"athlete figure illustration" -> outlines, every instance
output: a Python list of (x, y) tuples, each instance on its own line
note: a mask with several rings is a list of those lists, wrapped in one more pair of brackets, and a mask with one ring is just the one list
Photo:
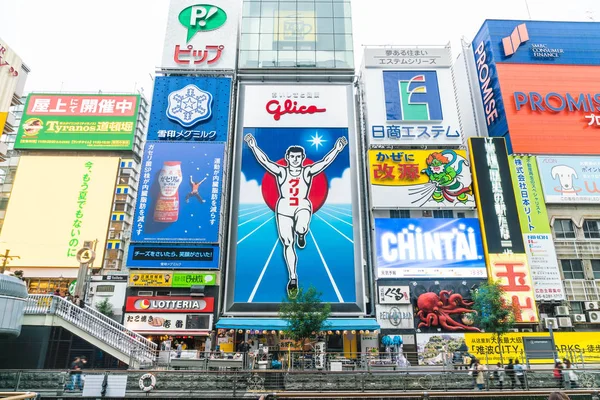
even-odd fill
[(193, 179), (192, 175), (190, 175), (190, 184), (192, 188), (191, 192), (187, 194), (185, 199), (186, 203), (189, 203), (190, 198), (195, 197), (202, 203), (206, 202), (205, 201), (200, 195), (198, 191), (199, 187), (206, 179), (206, 177), (199, 182), (194, 182)]
[(279, 198), (276, 205), (276, 220), (279, 238), (284, 248), (284, 257), (289, 275), (289, 280), (287, 286), (288, 297), (293, 298), (297, 295), (298, 285), (296, 243), (301, 250), (306, 246), (306, 239), (313, 211), (312, 203), (308, 197), (313, 177), (324, 171), (336, 158), (347, 144), (347, 139), (343, 137), (338, 138), (332, 150), (321, 160), (310, 165), (302, 166), (306, 156), (303, 146), (290, 146), (285, 153), (286, 167), (271, 161), (268, 157), (257, 145), (255, 137), (251, 134), (246, 134), (244, 139), (256, 158), (259, 164), (275, 177), (279, 188)]

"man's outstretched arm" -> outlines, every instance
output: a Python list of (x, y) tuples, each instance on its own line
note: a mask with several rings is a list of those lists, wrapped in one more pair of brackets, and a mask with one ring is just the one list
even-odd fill
[(268, 171), (272, 174), (277, 176), (281, 174), (282, 167), (271, 161), (263, 151), (256, 145), (256, 140), (252, 134), (246, 134), (244, 139), (253, 153), (258, 162)]
[(337, 139), (337, 140), (332, 150), (321, 160), (315, 163), (308, 167), (308, 173), (311, 175), (317, 175), (329, 166), (336, 158), (341, 152), (347, 144), (347, 140), (344, 136)]

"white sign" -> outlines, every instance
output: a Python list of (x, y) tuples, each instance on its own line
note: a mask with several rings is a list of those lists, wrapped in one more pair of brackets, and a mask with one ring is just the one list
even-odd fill
[(407, 47), (366, 47), (364, 53), (363, 65), (367, 68), (384, 68), (388, 69), (399, 68), (412, 68), (421, 69), (426, 68), (451, 67), (451, 56), (449, 47), (429, 47), (425, 48)]
[(409, 286), (379, 286), (378, 290), (379, 304), (410, 304), (410, 300), (409, 293), (410, 293)]
[(414, 318), (412, 305), (376, 305), (377, 315), (377, 321), (382, 329), (414, 329)]
[(161, 67), (173, 69), (208, 70), (234, 70), (236, 66), (238, 24), (241, 6), (241, 2), (236, 0), (210, 0), (206, 2), (199, 2), (195, 0), (171, 0), (167, 24)]
[(243, 127), (348, 127), (349, 122), (348, 113), (347, 91), (352, 89), (348, 86), (340, 85), (244, 85), (244, 92)]
[(547, 203), (562, 203), (567, 204), (590, 203), (600, 204), (600, 157), (582, 156), (542, 156), (537, 158), (539, 171), (545, 199)]
[(126, 313), (124, 319), (126, 328), (141, 333), (205, 333), (212, 329), (213, 315), (208, 313), (200, 314), (168, 313)]
[[(10, 107), (13, 96), (20, 78), (22, 61), (20, 57), (0, 38), (0, 112), (8, 112)], [(0, 120), (0, 133), (1, 135), (3, 126)]]
[(385, 68), (363, 68), (361, 74), (364, 96), (363, 100), (366, 111), (368, 144), (375, 145), (460, 145), (464, 141), (458, 113), (458, 109), (451, 69), (447, 67), (425, 66), (410, 69), (399, 64)]
[(554, 244), (553, 239), (551, 234), (524, 234), (524, 241), (534, 289), (535, 300), (564, 300), (566, 299), (561, 277)]

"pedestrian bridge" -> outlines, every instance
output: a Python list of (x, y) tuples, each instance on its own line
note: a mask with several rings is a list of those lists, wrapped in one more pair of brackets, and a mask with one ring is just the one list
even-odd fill
[(81, 308), (59, 296), (49, 295), (29, 295), (26, 302), (24, 312), (23, 325), (40, 326), (54, 326), (61, 327), (80, 337), (100, 349), (127, 364), (133, 369), (153, 365), (157, 349), (157, 345), (140, 335), (126, 328), (122, 325), (89, 307)]

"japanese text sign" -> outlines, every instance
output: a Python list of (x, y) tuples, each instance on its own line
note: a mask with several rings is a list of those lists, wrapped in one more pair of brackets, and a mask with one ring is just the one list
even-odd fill
[(575, 157), (570, 157), (566, 156), (562, 157), (541, 156), (537, 158), (544, 195), (546, 203), (578, 204), (579, 203), (600, 203), (600, 157), (579, 156)]
[(415, 219), (405, 218), (399, 219), (375, 218), (376, 261), (377, 273), (377, 278), (402, 278), (415, 277), (420, 278), (457, 277), (487, 277), (486, 268), (478, 219), (472, 218), (455, 219), (429, 218)]
[(30, 94), (26, 102), (21, 124), (18, 131), (15, 145), (15, 149), (53, 149), (76, 150), (132, 150), (136, 129), (138, 112), (140, 99), (139, 95), (92, 95), (48, 94)]
[(216, 285), (217, 277), (216, 273), (193, 273), (174, 273), (172, 287), (176, 287), (185, 288), (198, 285), (209, 286)]
[(410, 297), (409, 295), (410, 291), (408, 286), (378, 286), (378, 292), (379, 304), (410, 304)]
[(131, 272), (129, 276), (129, 286), (142, 287), (171, 287), (173, 274), (169, 273), (155, 272)]
[(489, 254), (490, 274), (490, 278), (495, 281), (498, 280), (506, 294), (505, 300), (512, 305), (515, 312), (515, 318), (517, 323), (526, 323), (539, 322), (536, 308), (534, 292), (526, 255), (524, 254)]
[(452, 63), (449, 47), (429, 47), (425, 48), (397, 47), (366, 47), (364, 51), (364, 66), (367, 68), (409, 68), (440, 67), (450, 67)]
[(203, 314), (169, 313), (153, 313), (126, 313), (124, 317), (124, 327), (140, 333), (158, 333), (173, 334), (178, 333), (183, 334), (202, 333), (206, 333), (212, 329), (213, 315), (208, 313)]
[(204, 245), (200, 247), (191, 247), (151, 245), (153, 246), (134, 244), (130, 245), (127, 264), (128, 268), (163, 268), (167, 269), (174, 268), (188, 269), (193, 268), (218, 269), (219, 253), (219, 246)]
[(372, 204), (373, 208), (406, 207), (433, 207), (437, 208), (441, 206), (474, 208), (475, 204), (471, 189), (472, 180), (469, 163), (464, 150), (383, 150), (369, 149), (369, 172), (371, 184)]
[(128, 312), (207, 312), (213, 312), (214, 308), (214, 297), (179, 297), (173, 296), (151, 297), (145, 297), (129, 296), (126, 301), (125, 310)]
[(225, 142), (228, 136), (231, 87), (231, 77), (184, 77), (170, 76), (168, 77), (156, 77), (148, 133), (148, 140), (178, 142)]
[(165, 287), (188, 288), (196, 285), (213, 286), (217, 284), (217, 277), (216, 273), (210, 272), (171, 272), (167, 273), (158, 271), (146, 271), (142, 272), (131, 272), (129, 276), (129, 286), (142, 287)]

